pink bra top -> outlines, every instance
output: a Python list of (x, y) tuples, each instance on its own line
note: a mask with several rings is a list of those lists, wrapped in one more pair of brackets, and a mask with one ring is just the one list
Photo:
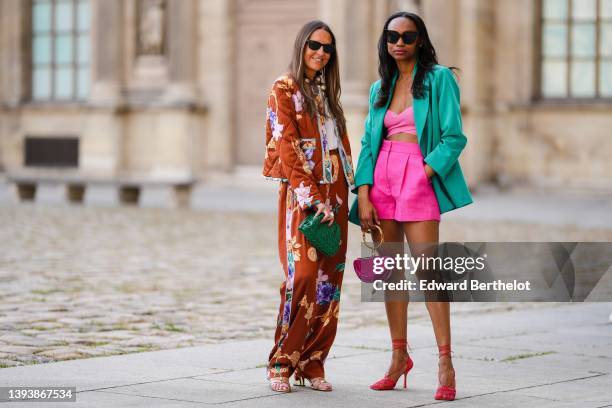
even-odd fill
[(414, 118), (414, 114), (413, 107), (411, 106), (399, 114), (395, 113), (388, 109), (384, 118), (384, 125), (387, 130), (387, 137), (395, 134), (402, 133), (417, 134), (415, 122)]

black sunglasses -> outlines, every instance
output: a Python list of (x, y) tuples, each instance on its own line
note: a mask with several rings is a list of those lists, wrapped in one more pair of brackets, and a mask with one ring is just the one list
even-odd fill
[(322, 46), (324, 52), (331, 55), (334, 51), (334, 45), (332, 44), (323, 44), (317, 41), (313, 40), (307, 40), (307, 44), (310, 49), (314, 51), (315, 51), (319, 50)]
[(389, 43), (396, 44), (401, 37), (404, 43), (404, 44), (408, 45), (413, 44), (416, 40), (418, 36), (418, 32), (414, 31), (406, 31), (400, 34), (399, 32), (392, 30), (385, 30), (386, 41)]

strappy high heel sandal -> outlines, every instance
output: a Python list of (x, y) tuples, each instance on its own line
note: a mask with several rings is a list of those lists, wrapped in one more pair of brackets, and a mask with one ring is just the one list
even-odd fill
[[(324, 377), (316, 377), (308, 380), (312, 389), (319, 391), (332, 391), (332, 384), (326, 381)], [(295, 381), (296, 381), (295, 385), (301, 386), (305, 386), (305, 378), (295, 372)]]
[(289, 382), (289, 377), (277, 376), (273, 375), (272, 370), (267, 370), (266, 376), (270, 384), (270, 387), (273, 391), (281, 393), (287, 393), (291, 392), (291, 388)]
[[(456, 390), (455, 386), (448, 386), (440, 385), (436, 391), (435, 396), (435, 400), (444, 400), (451, 401), (455, 399), (456, 394)], [(443, 346), (438, 346), (439, 350), (439, 358), (446, 355), (451, 356), (451, 345), (441, 345)]]
[[(391, 390), (395, 388), (397, 382), (403, 373), (404, 379), (403, 387), (406, 388), (407, 386), (407, 374), (412, 368), (414, 364), (409, 354), (404, 369), (397, 379), (393, 380), (389, 375), (390, 373), (387, 372), (384, 377), (376, 382), (370, 386), (371, 389), (379, 391), (384, 390)], [(405, 349), (407, 345), (407, 339), (397, 339), (392, 341), (393, 349)]]
[(287, 377), (273, 377), (269, 379), (270, 383), (270, 387), (273, 391), (281, 393), (287, 393), (291, 392), (291, 388)]

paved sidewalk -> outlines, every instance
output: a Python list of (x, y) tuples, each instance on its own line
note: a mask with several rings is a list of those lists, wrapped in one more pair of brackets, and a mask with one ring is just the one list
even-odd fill
[[(8, 368), (0, 370), (0, 386), (77, 386), (77, 402), (71, 407), (182, 407), (216, 405), (232, 407), (294, 406), (305, 407), (424, 407), (440, 403), (433, 398), (436, 382), (437, 358), (430, 322), (422, 321), (408, 325), (415, 366), (409, 375), (409, 388), (377, 393), (368, 389), (368, 385), (385, 371), (390, 356), (387, 329), (382, 326), (340, 331), (326, 365), (328, 378), (335, 386), (333, 393), (322, 393), (298, 387), (289, 395), (275, 394), (268, 390), (264, 377), (266, 355), (271, 345), (269, 340), (234, 341), (220, 344)], [(602, 407), (612, 405), (612, 325), (608, 320), (612, 303), (557, 304), (552, 303), (536, 309), (453, 316), (454, 356), (458, 392), (453, 407)], [(3, 403), (3, 407), (39, 407), (66, 406), (58, 403)]]
[[(280, 278), (276, 249), (276, 185), (259, 180), (201, 184), (192, 196), (191, 209), (204, 211), (143, 209), (125, 207), (102, 209), (79, 205), (62, 207), (6, 204), (0, 181), (0, 240), (4, 244), (0, 264), (0, 368), (0, 385), (74, 385), (78, 389), (77, 407), (177, 407), (203, 405), (252, 406), (294, 403), (303, 406), (424, 406), (435, 404), (436, 356), (431, 327), (424, 304), (411, 304), (409, 337), (416, 365), (409, 377), (409, 389), (377, 394), (366, 387), (384, 373), (389, 359), (388, 337), (382, 304), (359, 303), (359, 285), (352, 272), (344, 284), (340, 331), (326, 367), (336, 389), (331, 395), (298, 388), (291, 396), (270, 393), (264, 380), (264, 364), (277, 311), (276, 294)], [(612, 407), (612, 324), (608, 323), (612, 303), (586, 304), (469, 303), (452, 305), (458, 397), (453, 406)], [(445, 215), (440, 234), (442, 241), (612, 241), (612, 198), (606, 196), (551, 193), (522, 190), (503, 192), (490, 187), (474, 194), (475, 204)], [(351, 226), (348, 259), (358, 256), (360, 236), (358, 228)], [(67, 406), (53, 403), (30, 403), (16, 406)], [(0, 408), (16, 405), (4, 402)]]
[[(145, 209), (127, 207), (103, 209), (84, 207), (57, 208), (31, 205), (0, 208), (0, 240), (3, 244), (0, 254), (0, 368), (57, 361), (196, 346), (235, 340), (267, 339), (274, 329), (278, 310), (278, 289), (284, 276), (278, 262), (276, 214)], [(446, 220), (441, 227), (441, 240), (446, 241), (612, 241), (612, 229), (593, 229), (528, 223), (463, 220)], [(348, 263), (342, 290), (343, 329), (386, 324), (386, 318), (377, 304), (360, 303), (360, 285), (352, 270), (352, 262), (360, 253), (360, 235), (357, 227), (350, 226)], [(503, 304), (460, 303), (453, 306), (455, 315), (504, 310), (509, 306)], [(410, 311), (412, 321), (429, 319), (426, 308), (417, 304)], [(514, 303), (513, 309), (535, 308), (540, 304)]]

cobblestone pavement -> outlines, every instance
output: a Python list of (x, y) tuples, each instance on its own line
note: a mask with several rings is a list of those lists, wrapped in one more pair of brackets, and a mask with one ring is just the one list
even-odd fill
[[(278, 288), (283, 278), (276, 251), (276, 216), (272, 214), (206, 212), (130, 208), (98, 209), (78, 206), (58, 208), (21, 205), (0, 208), (0, 367), (206, 344), (236, 339), (272, 338), (278, 301)], [(499, 240), (516, 241), (556, 240), (612, 241), (612, 231), (501, 222), (446, 221), (442, 223), (441, 241)], [(359, 299), (360, 287), (348, 265), (343, 288), (340, 329), (386, 324), (383, 304), (362, 304)], [(531, 304), (452, 304), (453, 313), (488, 313), (515, 308), (554, 307), (551, 303)], [(360, 234), (356, 227), (351, 226), (348, 261), (358, 255)], [(424, 304), (410, 305), (410, 319), (428, 319)]]

